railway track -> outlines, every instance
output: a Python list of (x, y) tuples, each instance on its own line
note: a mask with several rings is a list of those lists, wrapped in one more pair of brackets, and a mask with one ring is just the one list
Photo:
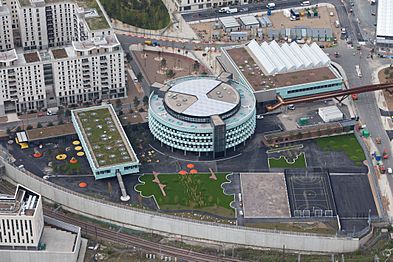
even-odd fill
[[(128, 234), (105, 228), (93, 223), (83, 221), (63, 213), (54, 211), (50, 208), (44, 206), (43, 209), (44, 215), (68, 223), (79, 226), (86, 235), (92, 238), (96, 237), (99, 239), (111, 242), (123, 244), (140, 248), (147, 251), (161, 255), (175, 257), (179, 260), (194, 262), (211, 262), (215, 261), (220, 262), (239, 262), (242, 261), (234, 258), (227, 258), (193, 251), (162, 244), (139, 238)], [(7, 187), (2, 183), (0, 183), (0, 192), (8, 194), (14, 194), (13, 190)]]

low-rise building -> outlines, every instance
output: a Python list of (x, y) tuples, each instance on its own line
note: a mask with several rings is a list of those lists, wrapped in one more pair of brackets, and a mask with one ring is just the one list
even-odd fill
[(237, 20), (232, 16), (226, 16), (228, 17), (223, 17), (219, 18), (219, 21), (224, 31), (228, 33), (228, 32), (239, 31), (241, 27), (241, 26)]
[(260, 46), (254, 39), (247, 44), (222, 48), (222, 56), (218, 59), (225, 70), (233, 74), (234, 79), (244, 84), (254, 92), (258, 102), (263, 102), (275, 100), (277, 95), (283, 98), (290, 98), (315, 94), (342, 89), (344, 85), (343, 79), (336, 68), (331, 64), (330, 59), (320, 48), (316, 43), (300, 46), (295, 42), (289, 44), (285, 43), (280, 46), (274, 41), (269, 43), (263, 42)]

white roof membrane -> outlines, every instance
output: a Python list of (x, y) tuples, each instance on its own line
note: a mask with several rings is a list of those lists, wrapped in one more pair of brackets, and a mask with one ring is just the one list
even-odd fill
[(393, 1), (391, 0), (378, 0), (377, 20), (377, 24), (376, 35), (381, 37), (386, 36), (388, 36), (393, 37)]
[(271, 49), (267, 42), (263, 42), (261, 45), (261, 47), (262, 51), (266, 54), (276, 67), (278, 72), (279, 73), (284, 72), (286, 71), (286, 67), (284, 63), (280, 60), (280, 58), (276, 56), (275, 52)]
[(303, 64), (305, 69), (312, 67), (313, 63), (303, 51), (296, 42), (293, 42), (289, 45), (291, 49), (292, 50), (294, 55), (301, 60)]
[(277, 72), (277, 68), (276, 68), (275, 64), (272, 63), (269, 58), (262, 50), (258, 44), (255, 40), (251, 40), (246, 46), (251, 57), (253, 57), (255, 61), (264, 73), (269, 74), (273, 74)]
[(297, 68), (296, 67), (296, 66), (289, 58), (284, 52), (277, 42), (273, 40), (270, 44), (269, 46), (285, 65), (287, 71), (292, 71)]

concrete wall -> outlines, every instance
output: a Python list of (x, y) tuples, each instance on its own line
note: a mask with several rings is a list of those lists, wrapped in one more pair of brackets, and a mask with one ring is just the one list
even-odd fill
[(126, 227), (131, 227), (135, 226), (140, 228), (149, 229), (158, 232), (189, 237), (197, 239), (215, 241), (250, 246), (282, 249), (284, 245), (286, 249), (316, 252), (332, 252), (336, 253), (356, 251), (359, 247), (359, 238), (330, 237), (313, 234), (305, 234), (246, 228), (192, 220), (145, 211), (88, 197), (66, 189), (44, 180), (27, 172), (19, 170), (7, 162), (3, 160), (7, 176), (16, 182), (24, 185), (28, 185), (33, 190), (40, 193), (44, 197), (52, 200), (74, 210), (79, 211), (91, 216), (116, 223), (120, 223)]

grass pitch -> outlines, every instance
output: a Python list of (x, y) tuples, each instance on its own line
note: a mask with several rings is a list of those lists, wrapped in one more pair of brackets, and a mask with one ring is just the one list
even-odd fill
[(225, 173), (216, 173), (217, 180), (213, 180), (209, 178), (210, 174), (204, 173), (200, 174), (189, 174), (185, 175), (173, 174), (160, 174), (158, 177), (161, 183), (166, 185), (165, 191), (168, 196), (164, 197), (161, 192), (158, 185), (152, 181), (155, 177), (152, 175), (144, 175), (139, 178), (143, 184), (138, 184), (135, 188), (142, 196), (147, 197), (154, 196), (160, 209), (165, 210), (193, 210), (202, 211), (226, 217), (234, 217), (234, 211), (230, 206), (230, 204), (233, 200), (233, 196), (225, 195), (221, 186), (224, 182), (228, 182)]
[(361, 166), (363, 161), (366, 159), (363, 151), (356, 138), (353, 134), (348, 134), (344, 135), (336, 136), (320, 138), (316, 139), (317, 144), (322, 150), (327, 151), (341, 151), (345, 153), (356, 165)]

